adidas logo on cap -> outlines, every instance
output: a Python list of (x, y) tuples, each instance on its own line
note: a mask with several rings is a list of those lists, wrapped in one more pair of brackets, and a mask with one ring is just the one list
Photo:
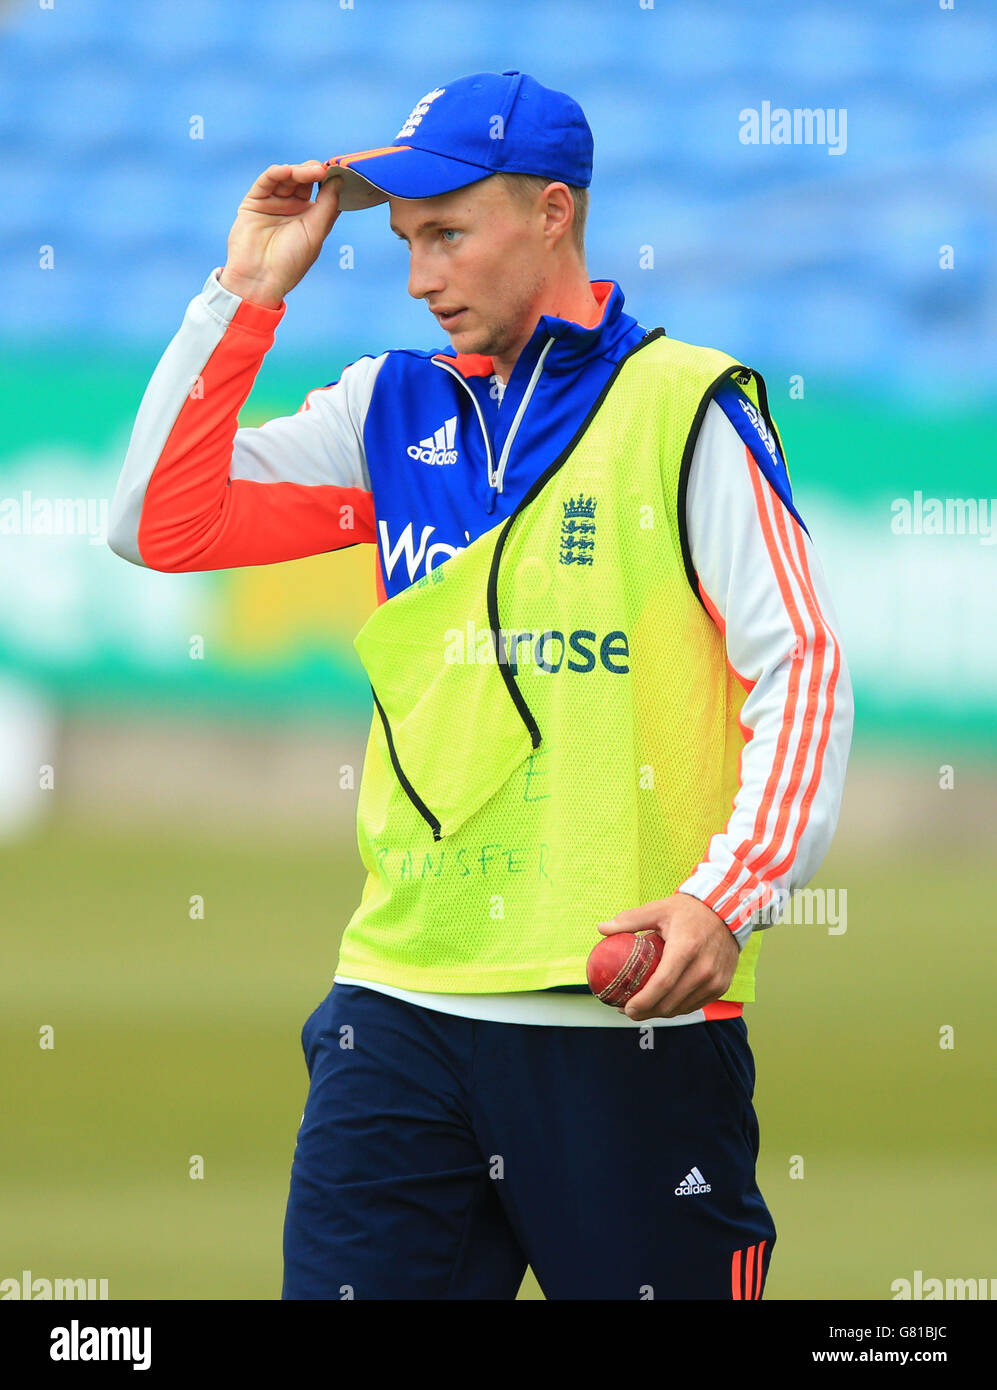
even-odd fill
[(708, 1193), (712, 1190), (710, 1185), (697, 1167), (694, 1167), (674, 1190), (675, 1194), (681, 1196)]
[(458, 453), (454, 446), (457, 422), (457, 416), (448, 418), (435, 432), (433, 436), (420, 440), (418, 445), (410, 445), (407, 450), (408, 457), (427, 464), (450, 465), (457, 463)]

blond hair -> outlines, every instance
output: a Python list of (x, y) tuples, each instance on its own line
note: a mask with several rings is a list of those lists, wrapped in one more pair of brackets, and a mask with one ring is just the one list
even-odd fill
[[(501, 172), (494, 175), (495, 178), (502, 180), (512, 193), (524, 202), (534, 198), (555, 180), (539, 175)], [(572, 234), (575, 247), (584, 261), (584, 236), (589, 200), (589, 189), (567, 185), (574, 204), (574, 218), (572, 226)]]

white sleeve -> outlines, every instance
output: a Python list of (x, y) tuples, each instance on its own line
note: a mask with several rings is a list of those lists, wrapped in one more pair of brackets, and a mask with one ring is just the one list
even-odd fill
[(853, 696), (836, 617), (821, 565), (809, 535), (779, 495), (719, 404), (709, 404), (693, 456), (686, 500), (686, 519), (690, 553), (705, 605), (725, 637), (728, 662), (747, 693), (740, 717), (747, 741), (741, 754), (740, 783), (729, 822), (710, 838), (707, 855), (678, 890), (702, 899), (727, 922), (742, 948), (754, 927), (770, 925), (784, 908), (787, 895), (804, 886), (816, 872), (827, 851), (837, 823), (853, 724)]
[[(254, 427), (238, 427), (238, 417), (284, 312), (246, 302), (221, 286), (216, 269), (188, 307), (181, 326), (161, 358), (143, 396), (110, 508), (108, 535), (109, 548), (135, 564), (170, 571), (271, 563), (326, 551), (362, 540), (373, 541), (370, 486), (363, 441), (364, 426), (378, 372), (387, 355), (363, 357), (343, 370), (339, 382), (310, 391), (298, 413)], [(351, 531), (342, 530), (339, 517), (355, 513), (360, 520)]]

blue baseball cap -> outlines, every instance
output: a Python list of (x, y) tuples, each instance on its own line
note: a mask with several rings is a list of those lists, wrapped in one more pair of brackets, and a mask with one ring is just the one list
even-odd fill
[(590, 186), (594, 137), (580, 106), (566, 94), (544, 87), (529, 75), (514, 70), (500, 74), (482, 73), (465, 76), (427, 93), (414, 108), (390, 145), (335, 157), (327, 161), (328, 177), (341, 176), (340, 210), (350, 211), (385, 203), (389, 196), (417, 199), (445, 194), (499, 172), (535, 174), (576, 187)]

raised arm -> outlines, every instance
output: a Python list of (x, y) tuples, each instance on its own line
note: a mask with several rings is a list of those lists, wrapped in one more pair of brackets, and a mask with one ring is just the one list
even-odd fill
[(253, 185), (230, 233), (227, 267), (209, 276), (159, 363), (143, 397), (110, 510), (108, 545), (131, 563), (173, 572), (274, 563), (374, 540), (373, 507), (363, 447), (363, 425), (376, 375), (383, 358), (363, 358), (345, 369), (338, 383), (310, 392), (298, 413), (255, 428), (237, 428), (238, 417), (285, 310), (283, 297), (304, 275), (336, 217), (336, 182), (326, 183), (313, 203), (306, 199), (321, 166), (316, 165), (274, 166)]

